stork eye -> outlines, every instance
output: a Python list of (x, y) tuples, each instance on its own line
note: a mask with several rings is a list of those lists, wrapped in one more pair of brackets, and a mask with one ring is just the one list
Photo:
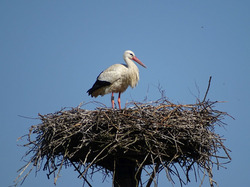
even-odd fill
[(130, 54), (133, 58), (133, 54), (131, 53)]

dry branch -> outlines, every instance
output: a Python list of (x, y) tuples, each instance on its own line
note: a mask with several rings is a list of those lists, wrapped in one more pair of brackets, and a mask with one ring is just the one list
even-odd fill
[[(29, 170), (27, 175), (23, 174), (28, 167), (35, 167), (38, 172), (41, 167), (48, 172), (48, 176), (54, 174), (56, 182), (59, 173), (63, 166), (73, 165), (81, 177), (90, 185), (86, 178), (86, 174), (93, 174), (97, 171), (101, 170), (106, 175), (113, 174), (115, 166), (115, 162), (119, 159), (124, 159), (129, 160), (134, 163), (137, 170), (137, 174), (148, 168), (153, 168), (148, 172), (150, 176), (147, 187), (152, 183), (154, 177), (163, 170), (167, 171), (167, 176), (171, 181), (173, 174), (177, 176), (181, 184), (185, 184), (191, 180), (189, 178), (190, 172), (194, 172), (197, 177), (197, 171), (207, 175), (213, 187), (212, 170), (213, 165), (221, 166), (221, 160), (229, 161), (231, 159), (220, 135), (216, 134), (214, 131), (215, 126), (221, 126), (225, 124), (222, 121), (227, 114), (213, 109), (217, 102), (203, 101), (196, 104), (182, 105), (176, 105), (164, 98), (155, 102), (145, 104), (141, 103), (135, 103), (132, 107), (121, 110), (115, 110), (107, 108), (98, 108), (95, 110), (86, 110), (79, 107), (61, 111), (51, 114), (44, 115), (38, 114), (42, 123), (31, 127), (28, 136), (28, 143), (23, 146), (28, 148), (27, 155), (32, 157), (16, 180), (18, 183), (27, 177), (30, 171)], [(178, 164), (182, 170), (178, 169)], [(179, 173), (183, 170), (183, 174)]]

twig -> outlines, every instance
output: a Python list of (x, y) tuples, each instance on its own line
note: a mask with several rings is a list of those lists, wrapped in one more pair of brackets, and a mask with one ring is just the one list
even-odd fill
[(148, 182), (146, 186), (146, 187), (150, 187), (152, 182), (153, 182), (153, 181), (155, 177), (157, 172), (158, 172), (160, 164), (158, 162), (155, 167), (154, 165), (154, 168)]
[(209, 78), (209, 81), (207, 89), (204, 97), (202, 102), (205, 102), (207, 95), (209, 91), (212, 77), (211, 75)]
[(87, 177), (82, 176), (82, 173), (81, 172), (72, 161), (71, 163), (79, 174), (81, 174), (79, 175), (83, 177), (81, 178), (83, 178), (85, 182), (88, 182), (86, 183), (90, 186), (88, 187), (92, 187), (92, 186), (88, 181), (86, 178)]

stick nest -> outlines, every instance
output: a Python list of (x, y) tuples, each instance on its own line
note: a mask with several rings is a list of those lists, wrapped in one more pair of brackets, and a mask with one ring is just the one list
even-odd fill
[[(113, 174), (115, 168), (114, 164), (117, 159), (121, 158), (125, 158), (136, 163), (138, 169), (145, 170), (150, 176), (147, 182), (148, 187), (160, 171), (165, 170), (167, 178), (174, 183), (172, 176), (176, 175), (181, 185), (189, 182), (189, 172), (194, 171), (196, 180), (199, 176), (202, 183), (207, 174), (212, 187), (214, 183), (212, 176), (212, 169), (214, 164), (220, 167), (222, 159), (225, 159), (225, 163), (231, 159), (220, 135), (216, 134), (214, 131), (215, 126), (224, 126), (222, 120), (226, 114), (212, 108), (217, 102), (205, 101), (187, 105), (174, 104), (165, 99), (162, 99), (155, 102), (145, 104), (139, 103), (133, 103), (132, 107), (125, 109), (119, 110), (107, 108), (98, 108), (95, 110), (86, 110), (79, 107), (62, 110), (52, 114), (43, 115), (39, 114), (39, 117), (42, 123), (31, 127), (28, 136), (28, 143), (23, 145), (29, 149), (25, 156), (31, 155), (30, 161), (21, 169), (17, 180), (21, 181), (25, 179), (33, 168), (47, 170), (49, 175), (54, 174), (56, 183), (59, 173), (63, 166), (74, 166), (79, 175), (91, 186), (86, 179), (86, 174), (92, 174), (96, 171), (102, 170), (105, 175)], [(203, 177), (196, 174), (202, 172)], [(27, 172), (28, 165), (32, 168)], [(22, 173), (26, 170), (26, 174)]]

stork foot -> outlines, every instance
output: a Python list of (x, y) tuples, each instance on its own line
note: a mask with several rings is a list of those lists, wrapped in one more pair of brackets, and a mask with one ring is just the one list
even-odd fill
[(111, 101), (113, 110), (114, 108), (114, 96), (112, 92)]
[(120, 98), (118, 98), (119, 109), (121, 109), (121, 105)]
[(121, 93), (119, 91), (118, 100), (119, 108), (121, 111), (121, 103), (120, 99)]

